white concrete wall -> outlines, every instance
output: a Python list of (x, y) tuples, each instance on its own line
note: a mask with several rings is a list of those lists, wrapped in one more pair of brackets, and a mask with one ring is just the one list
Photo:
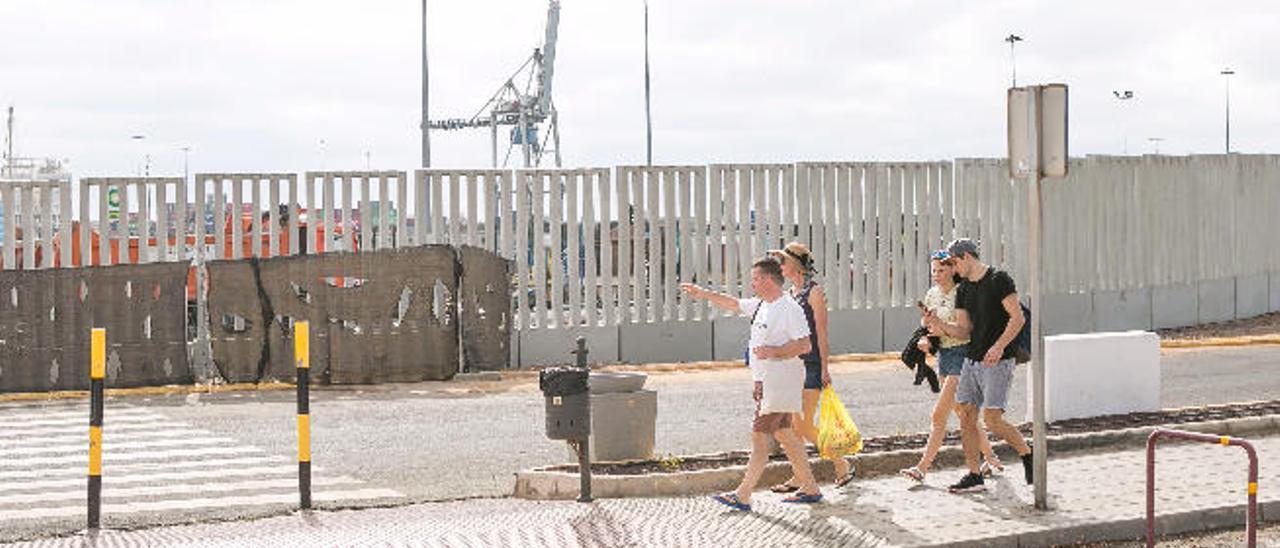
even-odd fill
[[(1045, 399), (1046, 421), (1051, 421), (1143, 411), (1159, 411), (1161, 389), (1159, 339), (1154, 333), (1143, 331), (1116, 332), (1051, 336), (1045, 338)], [(1031, 376), (1027, 375), (1027, 406), (1027, 420), (1031, 420)]]

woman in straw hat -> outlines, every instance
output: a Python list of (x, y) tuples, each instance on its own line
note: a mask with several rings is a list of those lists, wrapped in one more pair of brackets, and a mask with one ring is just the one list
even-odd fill
[[(806, 373), (802, 398), (803, 413), (793, 415), (792, 422), (807, 442), (817, 444), (818, 430), (815, 424), (816, 411), (822, 389), (832, 383), (828, 367), (830, 357), (827, 328), (828, 314), (823, 288), (813, 279), (816, 273), (812, 256), (808, 248), (802, 242), (794, 241), (789, 243), (782, 249), (769, 251), (781, 261), (784, 278), (791, 282), (790, 294), (803, 309), (809, 326), (812, 351), (801, 356), (805, 365)], [(833, 461), (837, 487), (843, 487), (854, 479), (854, 472), (850, 463), (841, 457)], [(775, 492), (786, 493), (795, 491), (799, 488), (793, 478), (770, 489)]]

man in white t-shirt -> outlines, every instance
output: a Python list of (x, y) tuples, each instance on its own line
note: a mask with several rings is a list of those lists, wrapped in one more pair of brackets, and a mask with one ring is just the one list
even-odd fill
[(738, 299), (729, 295), (713, 292), (693, 284), (682, 284), (682, 290), (694, 298), (703, 298), (720, 308), (752, 318), (748, 357), (753, 380), (756, 409), (752, 425), (752, 451), (744, 478), (735, 492), (715, 496), (715, 500), (737, 510), (750, 511), (752, 493), (767, 463), (771, 436), (779, 441), (793, 467), (794, 476), (800, 484), (799, 492), (783, 502), (804, 503), (820, 502), (822, 496), (810, 469), (800, 437), (792, 428), (790, 414), (801, 412), (805, 368), (799, 357), (810, 350), (809, 328), (803, 310), (798, 303), (784, 293), (781, 266), (774, 257), (768, 257), (755, 261), (751, 273), (751, 286), (756, 298)]

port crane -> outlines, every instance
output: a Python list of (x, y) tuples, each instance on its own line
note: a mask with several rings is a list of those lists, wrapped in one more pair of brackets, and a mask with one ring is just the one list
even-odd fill
[(540, 167), (545, 157), (553, 156), (555, 167), (561, 167), (560, 140), (557, 111), (552, 96), (553, 82), (560, 4), (557, 0), (551, 0), (548, 7), (544, 40), (542, 46), (534, 49), (532, 54), (498, 89), (476, 114), (468, 118), (457, 118), (428, 121), (429, 130), (458, 130), (489, 127), (491, 135), (491, 154), (493, 167), (498, 167), (499, 130), (508, 127), (507, 149), (501, 164), (505, 168), (515, 148), (519, 146), (524, 168)]

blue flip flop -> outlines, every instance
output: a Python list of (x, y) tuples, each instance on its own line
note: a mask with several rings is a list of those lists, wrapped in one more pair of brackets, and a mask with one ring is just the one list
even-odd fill
[(780, 502), (787, 503), (814, 504), (823, 500), (823, 495), (820, 493), (809, 494), (799, 493), (793, 496), (784, 499)]
[(735, 493), (726, 493), (711, 497), (717, 502), (738, 511), (747, 512), (751, 512), (752, 508), (751, 505), (741, 502)]

